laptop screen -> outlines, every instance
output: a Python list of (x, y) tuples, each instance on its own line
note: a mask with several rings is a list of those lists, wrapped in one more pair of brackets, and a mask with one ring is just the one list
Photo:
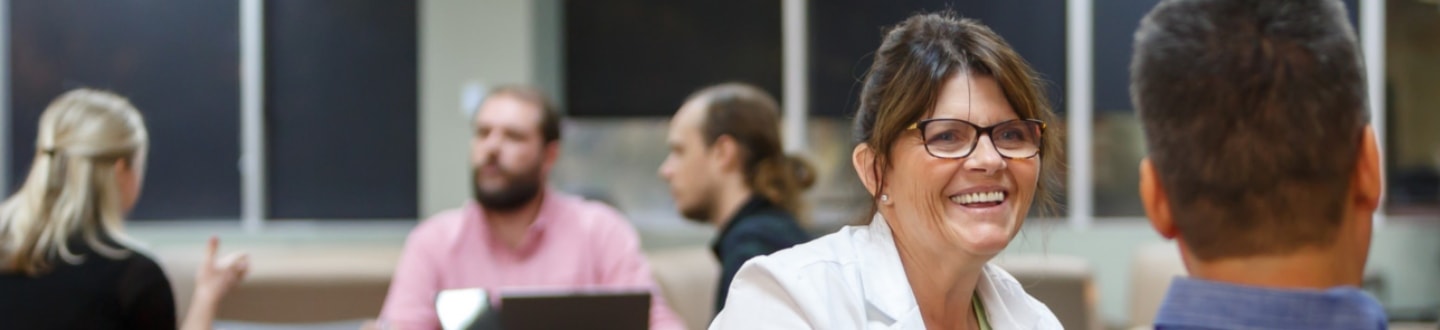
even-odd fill
[(518, 330), (541, 329), (648, 329), (651, 294), (646, 289), (534, 290), (501, 290), (494, 293), (476, 288), (468, 289), (446, 290), (437, 295), (436, 310), (444, 329), (495, 329)]

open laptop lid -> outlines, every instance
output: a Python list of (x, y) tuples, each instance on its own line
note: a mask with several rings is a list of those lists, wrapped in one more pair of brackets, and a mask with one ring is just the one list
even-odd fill
[[(437, 294), (435, 305), (435, 309), (442, 328), (446, 330), (493, 329), (498, 328), (498, 318), (493, 310), (491, 300), (488, 292), (480, 288), (471, 288), (469, 289), (460, 289), (444, 290)], [(483, 318), (487, 322), (477, 322), (482, 320)]]
[(564, 289), (506, 289), (490, 292), (480, 288), (445, 290), (436, 296), (436, 312), (443, 329), (481, 330), (486, 329), (524, 330), (533, 329), (583, 329), (592, 328), (615, 329), (648, 329), (651, 294), (649, 290), (642, 288)]

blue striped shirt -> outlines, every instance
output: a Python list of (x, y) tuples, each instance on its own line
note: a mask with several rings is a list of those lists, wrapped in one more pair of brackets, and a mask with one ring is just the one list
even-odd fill
[(1172, 283), (1157, 315), (1154, 329), (1387, 329), (1387, 319), (1382, 307), (1375, 299), (1357, 288), (1345, 286), (1322, 290), (1304, 290), (1265, 288), (1177, 277)]

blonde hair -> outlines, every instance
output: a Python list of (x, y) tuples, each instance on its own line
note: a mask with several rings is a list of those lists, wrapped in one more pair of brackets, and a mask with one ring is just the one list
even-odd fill
[(28, 177), (20, 189), (0, 205), (0, 272), (17, 272), (34, 277), (47, 272), (55, 258), (71, 264), (81, 263), (84, 256), (72, 252), (68, 245), (78, 234), (91, 249), (105, 257), (115, 259), (127, 257), (130, 252), (123, 244), (132, 242), (123, 232), (122, 221), (125, 212), (114, 169), (121, 159), (134, 166), (137, 154), (148, 146), (148, 136), (141, 114), (127, 99), (110, 92), (88, 89), (77, 89), (63, 94), (49, 105), (41, 116), (36, 143), (36, 151)]

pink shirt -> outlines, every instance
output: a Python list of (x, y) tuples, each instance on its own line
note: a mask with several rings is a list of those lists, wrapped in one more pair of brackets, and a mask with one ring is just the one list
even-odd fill
[(470, 202), (459, 209), (445, 211), (419, 224), (408, 237), (381, 313), (381, 321), (401, 329), (439, 329), (439, 321), (434, 308), (435, 297), (443, 289), (484, 288), (488, 291), (509, 288), (625, 288), (646, 287), (652, 290), (651, 329), (683, 329), (682, 321), (667, 307), (653, 282), (648, 263), (640, 251), (637, 233), (623, 216), (609, 206), (552, 190), (546, 190), (537, 218), (519, 247), (513, 250), (492, 237), (478, 204)]

